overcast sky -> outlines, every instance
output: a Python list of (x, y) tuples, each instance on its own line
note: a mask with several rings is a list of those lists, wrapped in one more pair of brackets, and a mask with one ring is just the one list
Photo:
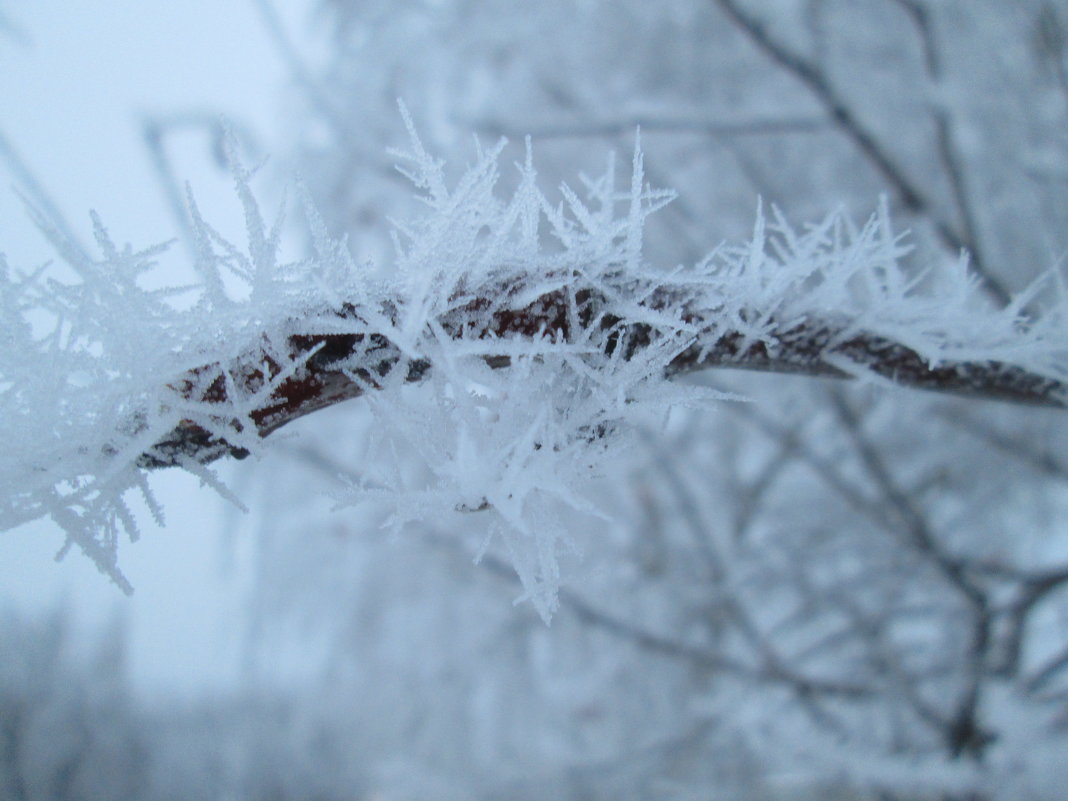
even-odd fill
[[(5, 13), (25, 34), (24, 40), (0, 36), (0, 129), (85, 243), (90, 242), (89, 209), (98, 211), (116, 242), (142, 247), (174, 237), (178, 231), (144, 145), (143, 126), (146, 118), (186, 113), (225, 115), (254, 134), (264, 153), (279, 148), (286, 72), (252, 0), (222, 3), (215, 0), (110, 0), (105, 4), (89, 0), (0, 0)], [(221, 502), (186, 475), (161, 475), (155, 479), (169, 522), (162, 530), (143, 516), (143, 541), (120, 550), (120, 564), (137, 589), (134, 598), (126, 599), (77, 552), (58, 565), (51, 559), (64, 540), (58, 528), (41, 521), (0, 535), (0, 606), (28, 610), (49, 608), (61, 600), (73, 610), (84, 632), (113, 614), (123, 615), (130, 627), (132, 668), (141, 687), (182, 691), (235, 677), (239, 662), (241, 562), (250, 557), (249, 520), (220, 512)], [(213, 162), (206, 137), (193, 131), (170, 140), (176, 172), (191, 182), (207, 219), (241, 242), (239, 212), (225, 177)], [(13, 268), (30, 269), (53, 257), (48, 247), (27, 218), (13, 189), (16, 179), (7, 164), (0, 164), (0, 248)], [(301, 3), (287, 3), (287, 27), (298, 37), (305, 33)], [(181, 248), (175, 247), (170, 265), (181, 267)]]

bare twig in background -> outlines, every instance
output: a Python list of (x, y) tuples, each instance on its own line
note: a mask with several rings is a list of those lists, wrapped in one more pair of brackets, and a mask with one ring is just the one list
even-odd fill
[(201, 131), (207, 136), (212, 159), (220, 169), (226, 170), (226, 161), (224, 141), (229, 132), (247, 146), (254, 147), (254, 138), (248, 129), (220, 115), (207, 112), (190, 112), (181, 114), (157, 115), (146, 118), (142, 125), (142, 134), (152, 165), (171, 210), (172, 217), (179, 226), (180, 237), (188, 253), (195, 258), (196, 248), (185, 192), (182, 188), (173, 168), (167, 146), (169, 137), (182, 131)]
[(1019, 438), (983, 423), (972, 416), (959, 410), (952, 413), (940, 413), (940, 418), (950, 425), (954, 426), (1018, 459), (1047, 476), (1064, 479), (1068, 479), (1068, 463), (1051, 450), (1030, 445)]
[(25, 193), (25, 199), (28, 205), (43, 217), (44, 221), (59, 233), (68, 247), (73, 248), (78, 256), (87, 260), (87, 251), (73, 231), (51, 197), (50, 193), (44, 188), (4, 134), (0, 130), (0, 160), (6, 162)]
[(938, 214), (934, 204), (923, 190), (911, 180), (878, 139), (857, 116), (844, 97), (837, 92), (827, 75), (814, 64), (771, 35), (765, 23), (748, 11), (736, 0), (712, 0), (750, 39), (768, 57), (786, 71), (792, 74), (806, 86), (839, 128), (859, 149), (893, 190), (898, 199), (906, 209), (931, 220), (944, 244), (954, 251), (971, 251), (975, 271), (982, 276), (990, 293), (1002, 303), (1008, 303), (1010, 293), (982, 262), (965, 235), (960, 234)]
[(1035, 23), (1035, 44), (1039, 55), (1052, 70), (1068, 110), (1068, 33), (1054, 4), (1048, 2), (1043, 4)]
[(519, 138), (529, 135), (538, 139), (567, 138), (581, 138), (631, 135), (639, 128), (644, 132), (690, 134), (701, 134), (718, 137), (756, 136), (818, 131), (827, 128), (828, 122), (821, 118), (805, 117), (729, 120), (644, 115), (608, 120), (586, 120), (554, 123), (534, 122), (528, 124), (494, 120), (488, 120), (477, 124), (477, 128), (491, 135)]
[(294, 81), (301, 89), (314, 108), (334, 129), (337, 134), (342, 135), (350, 132), (348, 124), (343, 114), (339, 112), (303, 60), (285, 29), (271, 0), (255, 0), (255, 5), (271, 38), (283, 60), (287, 66)]
[(946, 747), (953, 759), (963, 755), (979, 758), (991, 739), (979, 723), (979, 706), (987, 672), (986, 668), (992, 641), (993, 618), (990, 599), (987, 593), (967, 572), (964, 561), (947, 551), (940, 542), (936, 532), (924, 513), (907, 493), (900, 487), (872, 442), (864, 435), (860, 420), (839, 392), (831, 392), (832, 405), (862, 463), (888, 505), (900, 519), (902, 531), (913, 548), (963, 597), (971, 639), (964, 668), (967, 675), (964, 688), (944, 732)]
[[(951, 110), (941, 105), (936, 105), (931, 111), (935, 126), (938, 154), (951, 190), (962, 232), (961, 239), (978, 271), (984, 274), (981, 265), (988, 264), (982, 245), (975, 207), (969, 191), (962, 157), (956, 144)], [(925, 68), (931, 82), (937, 89), (944, 80), (944, 68), (941, 54), (929, 14), (925, 6), (917, 0), (895, 0), (899, 5), (904, 8), (918, 31), (922, 45)], [(1002, 302), (1008, 298), (1003, 292)], [(993, 283), (997, 290), (1004, 289)]]

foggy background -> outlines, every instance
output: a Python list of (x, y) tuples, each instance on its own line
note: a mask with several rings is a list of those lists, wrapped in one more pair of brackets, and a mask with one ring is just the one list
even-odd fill
[[(491, 550), (478, 566), (453, 522), (427, 521), (389, 539), (374, 508), (331, 510), (337, 477), (356, 476), (371, 420), (354, 401), (293, 424), (261, 463), (225, 465), (221, 472), (252, 511), (242, 515), (186, 474), (153, 475), (169, 524), (161, 530), (138, 508), (145, 537), (119, 554), (137, 594), (126, 599), (76, 553), (55, 565), (61, 532), (42, 522), (0, 536), (0, 798), (496, 799), (1059, 798), (1068, 720), (1068, 432), (1063, 413), (783, 377), (708, 374), (700, 382), (749, 394), (756, 403), (676, 415), (605, 479), (597, 501), (619, 512), (613, 523), (575, 522), (584, 553), (566, 576), (560, 611), (548, 628), (524, 602), (504, 554)], [(76, 232), (89, 241), (88, 209), (98, 210), (115, 239), (138, 247), (177, 237), (158, 275), (162, 285), (189, 276), (180, 215), (168, 194), (189, 180), (206, 220), (242, 242), (242, 215), (218, 152), (218, 115), (226, 115), (250, 161), (268, 158), (255, 189), (269, 210), (300, 175), (335, 235), (348, 234), (356, 257), (390, 263), (389, 220), (412, 211), (411, 187), (391, 167), (406, 138), (395, 100), (404, 98), (430, 151), (448, 160), (453, 178), (475, 158), (473, 140), (511, 139), (503, 164), (520, 159), (529, 133), (543, 189), (601, 170), (609, 149), (627, 159), (640, 125), (649, 182), (680, 194), (646, 229), (646, 259), (667, 269), (750, 235), (759, 198), (799, 226), (844, 206), (861, 223), (885, 194), (899, 230), (910, 229), (916, 268), (952, 263), (965, 248), (989, 283), (992, 304), (1064, 261), (1068, 224), (1068, 9), (1060, 2), (873, 0), (544, 0), (341, 0), (283, 3), (7, 2), (0, 5), (0, 131), (7, 141), (0, 206), (0, 247), (13, 265), (30, 270), (52, 257), (9, 187), (23, 184), (20, 163), (51, 196)], [(298, 255), (306, 243), (296, 212), (283, 247)]]

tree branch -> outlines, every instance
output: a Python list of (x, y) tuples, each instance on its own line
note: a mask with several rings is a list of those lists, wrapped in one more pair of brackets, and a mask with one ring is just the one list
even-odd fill
[(618, 119), (549, 123), (514, 124), (504, 120), (490, 119), (476, 123), (475, 128), (489, 135), (517, 138), (531, 136), (539, 140), (566, 138), (580, 138), (631, 135), (639, 127), (643, 133), (688, 134), (701, 134), (717, 137), (755, 136), (818, 131), (827, 127), (827, 121), (821, 118), (800, 116), (756, 118), (731, 121), (675, 116), (637, 115)]
[[(998, 361), (941, 361), (934, 366), (908, 346), (831, 319), (810, 318), (779, 327), (774, 326), (759, 341), (719, 323), (704, 325), (692, 344), (673, 358), (663, 372), (666, 379), (718, 367), (846, 379), (865, 374), (902, 386), (1038, 406), (1068, 409), (1068, 387), (1061, 381)], [(290, 361), (303, 361), (303, 365), (279, 382), (273, 393), (248, 414), (261, 438), (301, 416), (374, 390), (397, 369), (405, 370), (405, 381), (419, 381), (433, 367), (427, 359), (409, 359), (382, 334), (296, 334), (287, 339)], [(647, 323), (631, 324), (604, 310), (605, 300), (592, 290), (581, 290), (572, 298), (561, 290), (542, 295), (522, 308), (509, 308), (480, 297), (438, 319), (443, 331), (452, 336), (502, 342), (502, 354), (483, 356), (489, 366), (500, 370), (512, 364), (503, 343), (519, 338), (529, 341), (549, 334), (570, 342), (574, 326), (598, 325), (612, 334), (606, 338), (605, 355), (619, 354), (625, 361), (657, 343), (658, 333)], [(263, 348), (252, 348), (246, 357), (204, 388), (203, 376), (220, 365), (203, 366), (177, 379), (171, 386), (189, 401), (223, 404), (234, 400), (230, 393), (250, 394), (282, 374), (281, 363)], [(184, 421), (139, 457), (138, 466), (149, 468), (176, 466), (190, 459), (205, 464), (226, 455), (244, 459), (249, 450), (213, 435), (192, 421)], [(647, 302), (653, 308), (671, 308), (666, 293)], [(692, 310), (682, 316), (685, 323), (701, 326), (702, 315)], [(347, 306), (338, 312), (340, 318), (359, 318), (357, 309)], [(236, 434), (247, 435), (240, 421), (230, 423)], [(577, 315), (573, 315), (570, 303), (577, 303)], [(508, 287), (499, 296), (508, 298)]]

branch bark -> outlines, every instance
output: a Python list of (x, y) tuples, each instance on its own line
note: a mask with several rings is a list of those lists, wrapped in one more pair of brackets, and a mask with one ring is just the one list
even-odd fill
[[(720, 323), (704, 326), (692, 344), (665, 366), (665, 380), (716, 367), (846, 379), (865, 373), (901, 386), (1037, 406), (1068, 409), (1068, 389), (1063, 382), (1007, 363), (992, 361), (942, 361), (933, 366), (909, 346), (855, 328), (828, 316), (774, 328), (764, 339), (754, 340), (740, 331), (725, 330)], [(262, 438), (301, 416), (372, 391), (397, 369), (405, 370), (405, 381), (419, 381), (433, 368), (428, 360), (406, 358), (398, 347), (381, 334), (297, 334), (287, 338), (288, 357), (304, 365), (279, 382), (273, 393), (247, 415)], [(601, 310), (603, 300), (587, 289), (576, 294), (578, 318), (571, 317), (568, 297), (561, 291), (545, 294), (523, 307), (492, 306), (488, 299), (479, 298), (439, 319), (442, 330), (451, 336), (505, 341), (517, 337), (532, 339), (551, 331), (568, 342), (575, 322), (586, 328), (596, 320), (603, 330), (616, 332), (606, 339), (606, 353), (611, 356), (619, 347), (625, 360), (656, 343), (657, 333), (647, 323), (631, 324)], [(251, 348), (246, 359), (203, 389), (203, 375), (219, 365), (207, 365), (177, 379), (171, 386), (189, 401), (226, 404), (234, 390), (248, 395), (282, 374), (281, 362), (264, 348)], [(138, 465), (147, 468), (178, 466), (190, 460), (206, 464), (226, 455), (244, 459), (249, 450), (211, 433), (193, 421), (184, 421), (139, 457)], [(503, 370), (511, 364), (509, 355), (484, 356), (488, 366)], [(338, 311), (339, 317), (359, 319), (359, 310), (349, 306)], [(228, 423), (238, 435), (248, 436), (241, 421)], [(668, 308), (669, 298), (652, 299), (651, 307)], [(683, 320), (700, 325), (696, 311)]]

